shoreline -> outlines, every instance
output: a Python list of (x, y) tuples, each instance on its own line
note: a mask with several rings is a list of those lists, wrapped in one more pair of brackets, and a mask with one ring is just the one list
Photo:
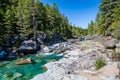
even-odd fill
[[(30, 80), (67, 80), (65, 79), (69, 80), (73, 80), (71, 79), (78, 80), (92, 80), (97, 76), (100, 75), (101, 75), (103, 76), (99, 76), (97, 80), (109, 80), (112, 76), (115, 80), (116, 78), (115, 76), (119, 74), (118, 72), (119, 70), (116, 66), (117, 63), (115, 63), (110, 59), (109, 59), (105, 53), (107, 53), (104, 51), (106, 51), (105, 47), (99, 42), (94, 41), (90, 40), (90, 41), (77, 42), (77, 43), (72, 44), (72, 49), (70, 50), (68, 50), (63, 53), (64, 55), (64, 57), (58, 61), (54, 62), (51, 62), (44, 65), (44, 66), (48, 68), (48, 69), (45, 73), (36, 75), (35, 77)], [(115, 68), (116, 67), (113, 71), (112, 75), (108, 77), (105, 76), (106, 74), (103, 75), (104, 72), (105, 72), (105, 70), (102, 72), (101, 73), (97, 73), (97, 74), (98, 75), (94, 76), (91, 75), (99, 71), (96, 71), (95, 66), (95, 62), (97, 58), (101, 57), (105, 60), (107, 68), (110, 64), (111, 69), (113, 65), (111, 64), (115, 64)], [(84, 76), (84, 70), (85, 71), (86, 71), (85, 73), (89, 73), (88, 76)], [(82, 73), (80, 72), (83, 71)], [(111, 71), (110, 69), (109, 71)], [(81, 74), (83, 75), (80, 75)]]

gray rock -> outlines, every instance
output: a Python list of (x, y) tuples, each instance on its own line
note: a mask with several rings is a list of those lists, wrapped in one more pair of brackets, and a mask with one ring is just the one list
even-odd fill
[(120, 78), (120, 62), (118, 62), (119, 74), (119, 80)]
[(40, 43), (43, 43), (46, 38), (47, 34), (45, 33), (38, 33), (36, 37), (37, 37), (37, 41)]
[(116, 48), (116, 53), (120, 54), (120, 48)]
[(71, 43), (67, 42), (61, 42), (63, 43), (52, 44), (54, 45), (48, 46), (50, 50), (51, 51), (56, 53), (60, 53), (65, 51), (71, 48)]
[(79, 76), (80, 75), (68, 74), (67, 73), (65, 70), (65, 66), (64, 66), (60, 64), (55, 62), (56, 63), (52, 62), (50, 63), (49, 63), (45, 65), (48, 69), (48, 71), (46, 73), (40, 74), (36, 76), (32, 79), (30, 80), (89, 80), (87, 78)]
[[(72, 45), (71, 44), (72, 48), (71, 50), (68, 50), (63, 53), (64, 55), (64, 57), (58, 61), (54, 62), (52, 62), (45, 64), (45, 68), (46, 66), (48, 70), (44, 73), (43, 74), (39, 74), (32, 79), (30, 80), (90, 80), (86, 77), (82, 77), (84, 76), (77, 74), (80, 72), (84, 70), (93, 71), (97, 70), (95, 68), (95, 62), (97, 58), (101, 57), (106, 61), (106, 65), (108, 60), (108, 59), (105, 53), (105, 48), (102, 44), (98, 42), (94, 42), (89, 40), (90, 41), (85, 41), (85, 42), (83, 41), (79, 43), (81, 44), (76, 44)], [(56, 49), (60, 49), (58, 48), (64, 45), (61, 44), (57, 44), (51, 47), (54, 47)], [(80, 47), (75, 47), (78, 46)], [(78, 73), (75, 72), (77, 71)]]
[(47, 46), (43, 48), (43, 52), (45, 53), (49, 53), (50, 51), (49, 46), (48, 48)]
[(33, 51), (37, 50), (37, 45), (35, 41), (29, 40), (28, 41), (24, 41), (21, 46), (17, 49), (17, 52), (22, 53), (30, 51), (28, 52), (33, 53)]
[(92, 40), (94, 38), (90, 35), (86, 36), (84, 36), (84, 40)]
[(114, 51), (112, 50), (108, 49), (106, 50), (107, 56), (108, 57), (112, 59), (113, 55), (114, 55)]
[(120, 42), (116, 44), (116, 53), (120, 54)]
[(119, 41), (116, 45), (117, 48), (120, 48), (120, 43)]
[(65, 75), (62, 80), (90, 80), (82, 76), (78, 75), (68, 74), (70, 75)]
[(106, 49), (114, 49), (116, 47), (117, 41), (116, 39), (109, 39), (111, 40), (107, 40), (105, 43)]

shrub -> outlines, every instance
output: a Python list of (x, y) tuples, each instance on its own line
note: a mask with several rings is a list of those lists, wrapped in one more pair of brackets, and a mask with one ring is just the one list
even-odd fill
[(96, 60), (95, 67), (96, 65), (96, 70), (97, 70), (104, 66), (105, 65), (105, 61), (101, 58), (99, 58)]
[(17, 38), (16, 42), (14, 43), (13, 48), (16, 49), (20, 46), (21, 42), (20, 38)]
[(47, 40), (48, 40), (52, 39), (52, 35), (51, 37), (52, 32), (49, 30), (44, 31), (47, 33), (47, 37), (46, 35)]
[(116, 28), (118, 29), (114, 30), (113, 35), (113, 37), (120, 39), (120, 28)]

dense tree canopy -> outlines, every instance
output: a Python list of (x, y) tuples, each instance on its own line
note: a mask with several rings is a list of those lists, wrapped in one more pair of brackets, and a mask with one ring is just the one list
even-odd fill
[(45, 32), (49, 34), (59, 34), (63, 36), (65, 38), (70, 38), (74, 36), (80, 37), (81, 36), (86, 34), (85, 32), (84, 34), (84, 29), (80, 28), (76, 28), (76, 26), (74, 26), (70, 25), (68, 19), (64, 15), (60, 13), (58, 8), (56, 4), (54, 2), (52, 6), (48, 5), (50, 4), (43, 5), (40, 1), (41, 0), (1, 0), (0, 3), (0, 44), (4, 44), (7, 39), (15, 35), (17, 35), (21, 40), (24, 37), (33, 35), (36, 29), (38, 33), (39, 31)]
[(120, 38), (120, 34), (119, 36), (120, 32), (120, 0), (101, 0), (100, 6), (99, 7), (99, 11), (97, 15), (96, 16), (96, 20), (94, 23), (92, 20), (88, 26), (88, 34), (91, 35), (96, 34), (105, 35), (109, 34), (113, 36), (113, 37)]
[(111, 33), (115, 31), (116, 29), (116, 28), (120, 27), (120, 0), (101, 0), (101, 3), (99, 7), (99, 11), (96, 18), (97, 25), (98, 29), (97, 31), (100, 35), (101, 34), (105, 35), (107, 33)]

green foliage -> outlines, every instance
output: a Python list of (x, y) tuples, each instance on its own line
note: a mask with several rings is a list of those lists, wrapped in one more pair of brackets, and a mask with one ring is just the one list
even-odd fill
[(45, 27), (48, 26), (45, 24), (47, 24), (46, 20), (47, 21), (46, 19), (47, 15), (45, 8), (42, 3), (38, 0), (36, 0), (34, 7), (35, 6), (34, 10), (35, 8), (35, 15), (37, 23), (37, 27), (39, 28), (36, 28), (40, 31), (44, 31), (49, 28)]
[(113, 32), (113, 37), (120, 39), (120, 24), (118, 28), (117, 26), (116, 28)]
[(83, 29), (80, 27), (76, 27), (75, 24), (72, 28), (71, 26), (72, 30), (72, 33), (73, 37), (77, 37), (75, 38), (81, 37), (87, 35), (87, 29)]
[(9, 1), (5, 1), (4, 0), (0, 1), (0, 43), (1, 45), (5, 43), (4, 42), (6, 39), (7, 36), (8, 38), (12, 36), (12, 35), (16, 33), (13, 31), (17, 31), (15, 30), (16, 26), (15, 28), (16, 25), (15, 20), (16, 22), (15, 14), (15, 10), (16, 4), (15, 6), (16, 0)]
[(16, 16), (18, 19), (17, 24), (19, 27), (18, 28), (18, 32), (19, 32), (21, 37), (28, 36), (28, 35), (33, 33), (33, 30), (31, 29), (33, 29), (31, 25), (32, 25), (32, 9), (34, 2), (33, 4), (33, 0), (20, 0), (18, 1), (17, 12)]
[[(56, 4), (54, 2), (51, 7), (49, 4), (44, 5), (39, 1), (41, 0), (11, 0), (5, 1), (7, 0), (1, 0), (0, 3), (0, 45), (2, 45), (6, 39), (14, 35), (15, 33), (18, 36), (20, 36), (20, 39), (26, 36), (33, 35), (36, 31), (37, 29), (38, 33), (40, 31), (47, 32), (48, 36), (46, 37), (49, 39), (51, 39), (51, 32), (53, 35), (53, 33), (62, 35), (63, 38), (72, 38), (74, 36), (80, 37), (84, 35), (86, 35), (87, 30), (85, 29), (80, 28), (75, 26), (70, 25), (67, 17), (60, 13), (58, 8)], [(19, 41), (18, 39), (14, 45), (14, 47), (18, 47), (19, 43)], [(33, 11), (34, 13), (34, 18), (33, 15)], [(35, 26), (37, 26), (36, 28), (35, 30)]]
[(17, 38), (17, 39), (13, 46), (14, 48), (18, 48), (21, 44), (21, 42), (20, 38)]
[(113, 33), (110, 31), (112, 31), (118, 26), (116, 26), (118, 21), (120, 21), (120, 1), (118, 0), (101, 0), (101, 3), (99, 7), (99, 11), (96, 17), (97, 26), (98, 30), (97, 28), (97, 33), (100, 34), (105, 35), (107, 33)]
[(92, 35), (95, 34), (95, 28), (96, 26), (94, 22), (92, 20), (91, 22), (88, 26), (88, 35)]
[(52, 39), (51, 32), (50, 30), (46, 30), (45, 32), (47, 33), (46, 39), (48, 40)]
[(104, 66), (105, 65), (105, 61), (101, 58), (98, 58), (95, 63), (96, 69), (97, 70)]

